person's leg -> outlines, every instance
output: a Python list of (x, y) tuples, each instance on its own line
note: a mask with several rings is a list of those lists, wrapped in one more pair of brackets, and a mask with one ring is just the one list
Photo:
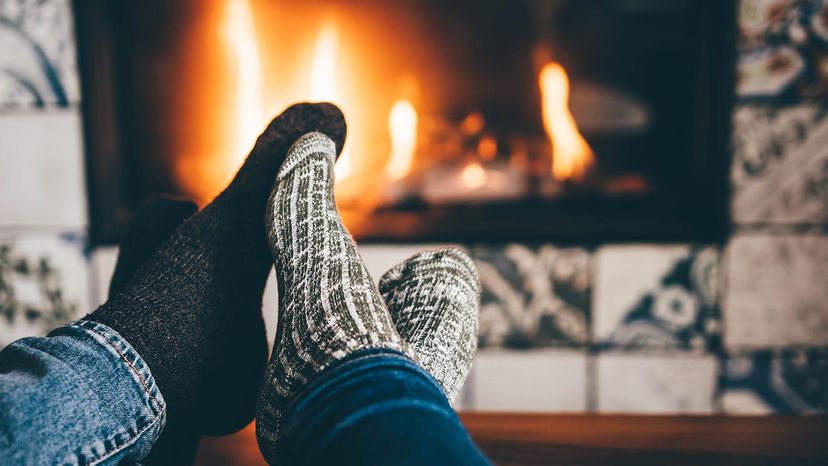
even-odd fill
[(177, 419), (212, 433), (231, 432), (251, 421), (262, 368), (266, 357), (262, 320), (257, 307), (270, 263), (261, 215), (276, 172), (292, 142), (307, 131), (320, 130), (334, 138), (340, 151), (346, 129), (339, 109), (329, 104), (301, 104), (288, 109), (268, 126), (230, 186), (210, 205), (184, 222), (143, 264), (115, 296), (85, 319), (59, 328), (45, 338), (21, 339), (0, 352), (0, 457), (15, 464), (115, 464), (121, 460), (138, 461), (146, 455), (168, 418)]
[(473, 357), (477, 347), (477, 338), (480, 286), (477, 271), (472, 261), (465, 252), (457, 248), (445, 249), (418, 253), (399, 264), (384, 274), (380, 279), (379, 288), (401, 337), (412, 346), (419, 362), (442, 386), (449, 401), (453, 402), (459, 393), (471, 367)]
[(285, 414), (283, 452), (286, 465), (374, 465), (393, 466), (490, 465), (488, 461), (476, 446), (451, 407), (440, 386), (423, 368), (403, 354), (387, 350), (357, 352), (332, 366), (307, 388)]
[(321, 131), (333, 138), (340, 150), (345, 136), (345, 120), (338, 108), (330, 104), (299, 104), (291, 107), (274, 119), (258, 139), (249, 156), (227, 188), (205, 208), (188, 218), (145, 262), (121, 290), (86, 318), (114, 329), (137, 350), (148, 364), (168, 405), (168, 418), (171, 423), (187, 422), (209, 435), (230, 434), (248, 424), (254, 417), (256, 400), (267, 355), (267, 345), (261, 311), (261, 298), (271, 263), (262, 217), (270, 190), (291, 144), (308, 131)]
[(0, 353), (0, 463), (12, 465), (91, 464), (118, 464), (122, 461), (135, 462), (146, 456), (164, 426), (167, 405), (147, 365), (135, 349), (116, 332), (102, 324), (86, 321), (67, 325), (54, 331), (46, 338), (26, 338), (15, 341)]
[[(172, 235), (179, 225), (198, 210), (197, 205), (189, 200), (163, 196), (156, 196), (144, 202), (135, 212), (120, 243), (118, 256), (109, 289), (109, 299), (122, 290), (148, 258), (157, 251)], [(193, 463), (201, 436), (200, 432), (187, 422), (167, 422), (158, 438), (153, 444), (150, 452), (141, 462), (142, 466), (187, 465)]]
[[(476, 273), (461, 251), (449, 251), (412, 259), (416, 264), (396, 271), (394, 286), (400, 286), (400, 294), (390, 301), (397, 308), (397, 322), (416, 345), (403, 340), (340, 219), (333, 198), (334, 144), (322, 134), (310, 133), (296, 142), (279, 172), (265, 218), (280, 287), (279, 320), (274, 352), (266, 372), (257, 413), (257, 433), (260, 449), (271, 464), (379, 464), (487, 464), (456, 417), (440, 385), (453, 388), (462, 383), (473, 353), (478, 303)], [(433, 293), (434, 299), (423, 300), (419, 294), (405, 291), (416, 282)], [(414, 359), (430, 358), (429, 369), (444, 379), (438, 383)], [(414, 313), (402, 310), (419, 304), (423, 318), (412, 320)], [(386, 297), (395, 297), (389, 284)], [(438, 341), (439, 345), (428, 344), (429, 337)], [(438, 273), (425, 273), (436, 266)]]

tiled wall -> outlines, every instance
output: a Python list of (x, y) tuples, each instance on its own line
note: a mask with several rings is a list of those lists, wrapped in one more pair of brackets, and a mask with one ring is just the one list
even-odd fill
[[(740, 103), (734, 112), (732, 188), (733, 236), (723, 248), (709, 245), (608, 245), (592, 250), (541, 245), (470, 245), (484, 288), (481, 311), (480, 350), (459, 405), (465, 409), (576, 412), (679, 413), (806, 413), (828, 410), (828, 121), (825, 100), (828, 41), (820, 1), (746, 0), (741, 3)], [(85, 254), (86, 211), (77, 84), (68, 0), (0, 1), (0, 41), (11, 41), (0, 48), (0, 317), (0, 346), (26, 334), (41, 334), (60, 321), (82, 314), (104, 300), (117, 250), (105, 247)], [(425, 245), (366, 246), (361, 249), (375, 277)], [(265, 299), (269, 330), (273, 333), (276, 292), (271, 280)]]
[(27, 1), (0, 1), (0, 155), (0, 347), (22, 336), (39, 334), (88, 310), (90, 306), (88, 267), (85, 252), (87, 219), (79, 96), (69, 0)]

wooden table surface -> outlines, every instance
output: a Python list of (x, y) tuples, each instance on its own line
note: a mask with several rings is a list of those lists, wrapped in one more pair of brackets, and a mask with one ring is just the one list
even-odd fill
[[(828, 465), (828, 417), (802, 417), (633, 416), (583, 415), (549, 415), (462, 413), (461, 417), (479, 445), (497, 465), (805, 465)], [(203, 439), (196, 462), (198, 466), (217, 465), (265, 465), (256, 445), (254, 427), (250, 425), (239, 433), (228, 437)]]

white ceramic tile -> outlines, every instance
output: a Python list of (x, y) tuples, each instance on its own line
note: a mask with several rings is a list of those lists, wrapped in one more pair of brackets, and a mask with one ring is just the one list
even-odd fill
[(725, 343), (729, 348), (748, 347), (764, 347), (802, 345), (828, 345), (828, 235), (773, 235), (739, 235), (732, 238), (727, 248), (727, 272), (728, 284), (724, 306), (725, 328)]
[(83, 254), (84, 240), (77, 234), (42, 233), (34, 232), (0, 232), (0, 278), (3, 282), (3, 291), (0, 295), (0, 347), (24, 336), (41, 335), (67, 321), (83, 315), (89, 311), (89, 297), (88, 264)]
[(87, 212), (80, 116), (73, 110), (51, 112), (0, 114), (0, 200), (0, 227), (58, 227), (64, 229), (83, 229), (87, 223)]
[(469, 395), (470, 399), (468, 403), (470, 409), (481, 411), (568, 412), (584, 412), (586, 408), (586, 356), (584, 352), (568, 350), (547, 350), (518, 351), (490, 350), (479, 351), (475, 359), (472, 371), (472, 385)]
[(0, 110), (26, 109), (37, 107), (67, 106), (78, 102), (79, 92), (74, 36), (74, 28), (70, 0), (19, 0), (0, 2), (0, 79)]
[(597, 411), (604, 413), (694, 414), (707, 414), (712, 412), (715, 386), (716, 386), (718, 361), (712, 356), (692, 356), (685, 353), (658, 356), (626, 353), (604, 353), (596, 356)]
[(719, 253), (717, 248), (710, 246), (668, 245), (623, 245), (602, 247), (596, 252), (593, 264), (593, 298), (592, 317), (594, 342), (608, 347), (642, 348), (667, 348), (709, 350), (717, 348), (720, 340), (719, 277)]
[(593, 261), (593, 284), (592, 307), (593, 337), (599, 339), (608, 338), (621, 322), (629, 309), (633, 308), (643, 295), (655, 288), (676, 262), (689, 253), (690, 247), (685, 245), (669, 246), (646, 245), (636, 246), (608, 246), (600, 248), (596, 251)]
[(92, 251), (90, 257), (90, 267), (91, 307), (95, 308), (107, 301), (110, 282), (116, 265), (118, 254), (118, 246), (107, 246), (97, 248)]

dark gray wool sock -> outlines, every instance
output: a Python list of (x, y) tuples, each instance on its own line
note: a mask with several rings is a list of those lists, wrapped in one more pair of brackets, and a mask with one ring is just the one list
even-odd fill
[(266, 370), (257, 410), (256, 425), (260, 449), (271, 465), (279, 461), (281, 423), (285, 410), (307, 384), (333, 363), (359, 350), (373, 348), (387, 348), (405, 352), (414, 357), (395, 329), (391, 317), (337, 212), (333, 195), (335, 149), (334, 142), (322, 133), (314, 132), (304, 136), (295, 143), (280, 170), (265, 214), (267, 234), (276, 268), (279, 293), (279, 313), (274, 350)]
[[(110, 283), (109, 298), (121, 291), (148, 257), (157, 251), (183, 221), (199, 209), (192, 201), (165, 196), (156, 196), (143, 203), (136, 211), (120, 244), (116, 266)], [(187, 465), (193, 463), (200, 438), (200, 430), (185, 422), (168, 422), (159, 437), (153, 445), (149, 455), (140, 462), (143, 466), (166, 465)]]
[(246, 425), (254, 416), (256, 396), (266, 358), (265, 332), (260, 311), (262, 293), (271, 263), (269, 257), (262, 215), (277, 172), (291, 144), (308, 131), (321, 131), (336, 141), (337, 150), (341, 150), (345, 135), (344, 119), (338, 108), (329, 104), (297, 104), (274, 119), (258, 139), (252, 151), (232, 182), (212, 203), (186, 220), (160, 248), (148, 258), (124, 288), (86, 318), (109, 325), (128, 341), (146, 361), (166, 402), (169, 423), (185, 419), (206, 433), (216, 435), (230, 433)]
[(418, 253), (385, 273), (380, 280), (379, 289), (388, 307), (400, 336), (409, 344), (417, 355), (420, 363), (442, 386), (452, 404), (459, 393), (468, 374), (477, 345), (477, 338), (480, 286), (477, 272), (473, 262), (463, 250), (456, 248)]

